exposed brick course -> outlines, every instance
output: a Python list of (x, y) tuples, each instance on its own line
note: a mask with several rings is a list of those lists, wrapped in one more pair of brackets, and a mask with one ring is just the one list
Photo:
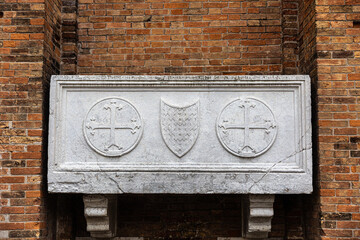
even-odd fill
[[(0, 187), (1, 191), (0, 214), (0, 239), (9, 239), (13, 237), (22, 238), (28, 237), (39, 238), (45, 227), (44, 202), (40, 194), (42, 176), (41, 153), (42, 139), (41, 135), (42, 129), (42, 103), (43, 53), (44, 25), (44, 0), (15, 2), (4, 0), (0, 4), (0, 69), (1, 73), (0, 80), (0, 150), (1, 168)], [(30, 206), (42, 210), (35, 212), (27, 211)]]
[[(238, 1), (132, 0), (1, 0), (0, 5), (0, 148), (1, 165), (0, 172), (0, 239), (63, 239), (79, 236), (87, 236), (80, 197), (48, 195), (45, 189), (46, 154), (49, 78), (55, 74), (236, 74), (308, 74), (312, 77), (314, 162), (314, 194), (307, 196), (277, 196), (271, 239), (320, 239), (327, 240), (360, 239), (360, 213), (360, 131), (360, 67), (360, 0), (242, 0)], [(119, 201), (127, 206), (126, 214), (119, 212), (123, 224), (119, 226), (124, 236), (139, 235), (152, 239), (167, 238), (214, 239), (218, 236), (231, 237), (239, 236), (242, 228), (237, 227), (240, 208), (237, 196), (217, 196), (192, 198), (188, 196), (123, 196)], [(135, 207), (142, 205), (141, 212)]]
[[(281, 0), (272, 1), (209, 2), (205, 1), (183, 2), (155, 1), (80, 1), (78, 11), (78, 34), (80, 46), (78, 56), (78, 73), (87, 74), (280, 74), (282, 70), (282, 54)], [(288, 26), (284, 29), (292, 35), (284, 41), (295, 41), (291, 36), (296, 36), (297, 23), (296, 11), (286, 13), (290, 16), (295, 14), (295, 18), (288, 20)], [(296, 59), (289, 58), (286, 63), (287, 69), (296, 68)], [(290, 43), (286, 50), (293, 48)], [(291, 33), (291, 28), (295, 28), (295, 33)], [(290, 8), (294, 6), (285, 5)]]
[(359, 221), (358, 217), (359, 211), (359, 163), (360, 157), (358, 140), (359, 130), (359, 100), (358, 83), (360, 79), (358, 74), (359, 68), (358, 53), (360, 49), (358, 45), (358, 36), (360, 32), (357, 27), (357, 22), (360, 18), (360, 1), (349, 1), (338, 0), (334, 1), (317, 1), (316, 8), (317, 33), (316, 38), (317, 58), (316, 62), (318, 71), (317, 78), (318, 116), (318, 141), (320, 200), (322, 239), (358, 239)]

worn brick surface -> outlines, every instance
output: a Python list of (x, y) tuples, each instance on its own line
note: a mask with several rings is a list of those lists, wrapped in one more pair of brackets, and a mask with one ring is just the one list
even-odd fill
[[(43, 122), (42, 109), (43, 100), (42, 95), (44, 23), (45, 5), (43, 0), (31, 1), (18, 1), (5, 0), (0, 2), (0, 107), (0, 171), (0, 238), (5, 239), (15, 238), (19, 239), (34, 238), (40, 238), (45, 229), (44, 201), (40, 193), (42, 186), (41, 161), (42, 141), (42, 126)], [(40, 209), (35, 213), (28, 211), (29, 206)]]
[[(70, 239), (76, 236), (88, 236), (85, 227), (80, 196), (66, 196), (48, 195), (43, 183), (46, 160), (46, 146), (49, 78), (54, 74), (249, 74), (308, 74), (312, 77), (314, 163), (314, 194), (307, 196), (276, 196), (273, 229), (269, 236), (273, 239), (312, 239), (335, 240), (360, 238), (360, 197), (359, 186), (360, 134), (359, 105), (360, 87), (360, 0), (354, 0), (191, 0), (0, 0), (0, 144), (1, 148), (0, 191), (0, 239)], [(242, 231), (239, 222), (240, 205), (237, 196), (192, 197), (188, 196), (139, 196), (122, 196), (119, 202), (127, 208), (119, 210), (120, 221), (119, 226), (123, 236), (143, 236), (147, 239), (215, 239), (219, 236), (228, 237), (238, 237)]]
[[(283, 72), (282, 64), (286, 60), (287, 72), (296, 71), (296, 60), (291, 57), (290, 42), (295, 40), (297, 31), (296, 4), (285, 7), (295, 8), (294, 12), (286, 12), (289, 16), (285, 30), (289, 36), (284, 37), (285, 41), (289, 42), (287, 58), (282, 59), (282, 32), (281, 1), (277, 0), (269, 1), (174, 1), (163, 0), (155, 1), (150, 0), (136, 1), (98, 1), (80, 0), (78, 12), (78, 38), (79, 42), (77, 72), (81, 74), (279, 74)], [(293, 27), (295, 32), (289, 33)], [(295, 18), (289, 19), (292, 14)]]
[(319, 174), (318, 183), (320, 190), (319, 204), (321, 221), (322, 239), (358, 239), (359, 219), (359, 175), (360, 145), (358, 140), (360, 132), (359, 116), (359, 90), (360, 84), (359, 37), (360, 31), (357, 24), (360, 19), (360, 1), (352, 0), (336, 0), (331, 1), (317, 1), (315, 9), (317, 13), (316, 18), (316, 43), (317, 57), (316, 61), (317, 67), (317, 89), (318, 147)]

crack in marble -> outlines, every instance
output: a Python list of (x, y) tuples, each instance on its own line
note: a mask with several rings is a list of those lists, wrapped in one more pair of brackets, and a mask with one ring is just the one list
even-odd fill
[(279, 164), (296, 155), (297, 154), (302, 153), (300, 152), (306, 151), (312, 149), (312, 147), (306, 148), (306, 147), (300, 150), (301, 151), (296, 151), (289, 155), (283, 159), (282, 159), (275, 163), (270, 167), (266, 170), (265, 174), (261, 177), (260, 178), (259, 180), (255, 181), (254, 182), (248, 189), (249, 193), (250, 192), (252, 188), (256, 185), (269, 174), (274, 167)]
[[(275, 163), (270, 167), (268, 169), (265, 173), (259, 180), (255, 181), (250, 177), (251, 181), (252, 179), (254, 183), (248, 188), (248, 191), (252, 191), (250, 190), (256, 185), (269, 174), (274, 167), (279, 164), (296, 155), (304, 151), (311, 150), (312, 148), (312, 143), (310, 142), (309, 146), (305, 146), (305, 147), (300, 149), (299, 151), (295, 151), (283, 159), (282, 159)], [(312, 128), (310, 127), (308, 127), (304, 134), (301, 137), (298, 142), (298, 145), (301, 145), (304, 139), (309, 136), (310, 133), (311, 135)]]

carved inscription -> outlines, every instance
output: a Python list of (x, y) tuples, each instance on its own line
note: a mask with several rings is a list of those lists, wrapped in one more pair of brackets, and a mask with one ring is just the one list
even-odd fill
[(85, 138), (90, 147), (97, 152), (105, 156), (120, 156), (132, 150), (140, 140), (142, 132), (142, 121), (140, 115), (134, 106), (129, 102), (120, 98), (108, 98), (99, 101), (93, 105), (87, 114), (83, 126)]
[(199, 102), (183, 107), (173, 106), (161, 100), (161, 130), (162, 136), (167, 146), (176, 156), (181, 157), (185, 155), (192, 148), (196, 141), (199, 133)]
[(274, 115), (270, 108), (263, 102), (254, 98), (247, 98), (245, 99), (237, 99), (227, 104), (220, 114), (217, 121), (217, 131), (218, 137), (221, 143), (228, 151), (237, 156), (244, 157), (255, 157), (267, 151), (273, 143), (276, 137), (277, 131), (277, 127)]

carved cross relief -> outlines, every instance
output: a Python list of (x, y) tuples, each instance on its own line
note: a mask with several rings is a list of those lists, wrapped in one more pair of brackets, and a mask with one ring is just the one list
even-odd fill
[[(228, 151), (240, 157), (254, 157), (263, 153), (269, 149), (274, 141), (276, 136), (276, 125), (274, 116), (270, 108), (260, 100), (252, 98), (248, 98), (244, 100), (238, 99), (228, 104), (222, 111), (219, 117), (217, 129), (219, 140)], [(242, 130), (242, 133), (235, 133), (231, 130)], [(239, 140), (239, 135), (243, 139)], [(251, 140), (256, 138), (256, 141)]]
[[(265, 152), (270, 148), (274, 141), (277, 133), (277, 127), (274, 115), (271, 109), (263, 101), (253, 98), (247, 98), (245, 99), (237, 99), (231, 102), (224, 107), (219, 115), (216, 128), (219, 141), (228, 152), (240, 157), (255, 157)], [(142, 131), (142, 122), (140, 114), (134, 106), (129, 102), (120, 98), (108, 98), (95, 103), (88, 113), (84, 122), (84, 132), (85, 138), (89, 145), (97, 152), (105, 156), (120, 156), (134, 149), (140, 140)], [(180, 107), (172, 106), (161, 100), (161, 132), (166, 145), (176, 156), (180, 158), (190, 151), (196, 141), (200, 127), (199, 122), (199, 103), (197, 102), (188, 106)]]
[[(119, 98), (111, 98), (102, 100), (95, 104), (90, 110), (84, 123), (84, 131), (87, 142), (94, 150), (105, 156), (120, 156), (132, 150), (140, 140), (142, 127), (140, 115), (135, 108), (128, 102)], [(122, 130), (129, 130), (128, 132), (120, 131)], [(117, 132), (123, 132), (121, 134)]]

